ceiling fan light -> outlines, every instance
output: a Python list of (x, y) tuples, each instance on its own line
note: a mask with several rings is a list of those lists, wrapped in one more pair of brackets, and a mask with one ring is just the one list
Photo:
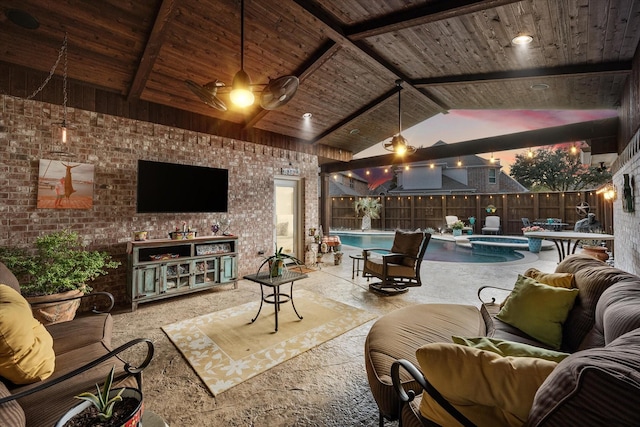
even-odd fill
[(248, 74), (242, 69), (237, 72), (233, 79), (232, 88), (230, 95), (231, 102), (235, 105), (242, 108), (247, 107), (253, 104), (255, 100), (255, 97), (251, 90), (251, 80)]

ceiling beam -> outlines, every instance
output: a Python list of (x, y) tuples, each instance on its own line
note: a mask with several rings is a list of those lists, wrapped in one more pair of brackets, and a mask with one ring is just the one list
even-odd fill
[(435, 22), (460, 16), (521, 1), (522, 0), (442, 0), (434, 2), (430, 2), (405, 9), (346, 27), (344, 32), (350, 40), (358, 40), (403, 29)]
[(410, 83), (411, 79), (396, 67), (372, 51), (368, 46), (361, 42), (350, 40), (346, 35), (344, 30), (336, 19), (314, 2), (309, 0), (291, 0), (291, 3), (298, 5), (303, 10), (323, 24), (323, 29), (327, 36), (344, 47), (349, 48), (359, 57), (364, 60), (372, 61), (388, 70), (394, 76), (393, 80), (401, 79), (407, 82), (407, 88), (417, 94), (423, 99), (441, 112), (447, 111), (448, 107), (442, 106), (440, 101), (414, 86)]
[(140, 98), (159, 53), (166, 36), (168, 25), (174, 17), (177, 10), (176, 3), (180, 0), (163, 0), (159, 8), (153, 27), (146, 45), (134, 78), (131, 85), (127, 99), (129, 102)]
[(388, 91), (354, 112), (339, 122), (335, 124), (311, 140), (311, 144), (316, 144), (323, 138), (332, 133), (361, 115), (371, 110), (377, 106), (381, 103), (388, 99), (400, 90), (396, 87)]
[(558, 77), (576, 75), (607, 74), (616, 73), (630, 73), (632, 69), (632, 61), (621, 61), (619, 62), (609, 62), (594, 64), (589, 64), (571, 65), (556, 67), (526, 69), (509, 71), (458, 75), (453, 75), (428, 78), (415, 79), (411, 82), (417, 87), (466, 83), (476, 83), (494, 81), (499, 80), (503, 81), (529, 78), (546, 77)]
[(344, 171), (409, 163), (485, 153), (541, 146), (541, 140), (546, 145), (611, 137), (617, 135), (618, 127), (618, 117), (613, 118), (577, 123), (542, 129), (497, 136), (478, 139), (450, 144), (433, 146), (419, 149), (410, 157), (402, 158), (392, 154), (353, 160), (349, 162), (343, 162), (327, 163), (321, 166), (321, 170), (324, 174)]
[[(296, 75), (301, 83), (335, 55), (342, 47), (332, 40), (328, 40), (292, 74)], [(246, 120), (245, 125), (245, 129), (253, 127), (269, 113), (269, 110), (261, 109), (251, 117)]]

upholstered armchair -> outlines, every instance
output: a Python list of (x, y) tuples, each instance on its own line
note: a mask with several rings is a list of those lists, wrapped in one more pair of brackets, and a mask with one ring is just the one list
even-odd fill
[[(396, 231), (391, 250), (378, 248), (366, 249), (363, 252), (364, 259), (363, 276), (369, 278), (374, 277), (380, 279), (380, 283), (373, 283), (369, 285), (371, 290), (387, 294), (406, 292), (408, 287), (421, 286), (420, 269), (422, 260), (431, 237), (431, 234), (423, 232), (408, 232)], [(378, 256), (381, 251), (382, 255)]]
[(482, 229), (482, 234), (501, 234), (501, 221), (499, 216), (487, 216), (485, 220), (485, 225)]

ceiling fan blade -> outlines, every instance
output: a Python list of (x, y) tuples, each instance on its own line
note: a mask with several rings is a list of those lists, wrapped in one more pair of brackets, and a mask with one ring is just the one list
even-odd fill
[(224, 87), (224, 83), (217, 80), (210, 82), (203, 86), (200, 85), (190, 80), (185, 80), (185, 83), (190, 90), (195, 94), (206, 104), (216, 109), (223, 111), (227, 111), (227, 108), (224, 102), (217, 97), (217, 89), (220, 87)]
[(261, 94), (261, 105), (264, 110), (273, 110), (286, 104), (295, 94), (299, 85), (299, 79), (295, 76), (290, 75), (288, 76), (282, 76), (270, 81)]

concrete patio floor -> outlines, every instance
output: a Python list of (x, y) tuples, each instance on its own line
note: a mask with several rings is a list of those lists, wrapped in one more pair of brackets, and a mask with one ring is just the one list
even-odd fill
[[(228, 390), (214, 397), (209, 392), (185, 360), (161, 330), (160, 326), (260, 299), (260, 291), (257, 284), (241, 279), (236, 290), (229, 286), (154, 303), (141, 304), (136, 312), (114, 313), (114, 346), (137, 337), (147, 337), (155, 342), (156, 354), (150, 367), (145, 371), (144, 384), (145, 408), (162, 416), (170, 426), (376, 426), (378, 422), (377, 407), (369, 390), (364, 365), (364, 341), (373, 320)], [(524, 259), (512, 262), (481, 264), (423, 261), (421, 271), (424, 285), (396, 296), (381, 296), (368, 290), (368, 280), (358, 277), (352, 280), (352, 264), (349, 254), (361, 253), (360, 249), (343, 245), (343, 263), (335, 267), (332, 253), (324, 256), (325, 264), (306, 279), (296, 282), (295, 289), (305, 289), (375, 313), (378, 317), (404, 306), (425, 303), (458, 303), (478, 305), (477, 289), (484, 284), (512, 288), (518, 274), (532, 267), (549, 272), (555, 269), (558, 259), (555, 249), (542, 251), (538, 254), (527, 253)], [(255, 265), (259, 266), (261, 259), (256, 256)], [(386, 422), (391, 427), (398, 423)], [(291, 309), (285, 305), (282, 310)]]

